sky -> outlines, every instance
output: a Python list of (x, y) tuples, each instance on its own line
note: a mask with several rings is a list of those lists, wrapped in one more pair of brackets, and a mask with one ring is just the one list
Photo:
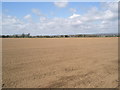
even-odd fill
[(3, 2), (2, 5), (2, 34), (7, 35), (7, 34), (11, 35), (16, 34), (29, 33), (32, 35), (62, 35), (69, 34), (67, 35), (74, 34), (87, 34), (106, 33), (117, 33), (118, 31), (118, 3), (116, 2), (111, 2), (107, 3), (103, 2), (69, 2), (65, 1), (67, 2)]

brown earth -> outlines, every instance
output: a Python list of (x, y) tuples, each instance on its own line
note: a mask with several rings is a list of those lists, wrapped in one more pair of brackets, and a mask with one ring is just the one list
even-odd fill
[(118, 38), (47, 38), (25, 38), (23, 39), (19, 38), (19, 39), (15, 38), (15, 39), (10, 38), (8, 39), (3, 39), (3, 52), (2, 50), (3, 57), (2, 61), (3, 73), (3, 87), (12, 88), (114, 88), (118, 86)]

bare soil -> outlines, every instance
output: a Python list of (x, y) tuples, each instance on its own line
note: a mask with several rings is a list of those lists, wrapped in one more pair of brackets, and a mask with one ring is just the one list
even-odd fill
[(2, 39), (3, 41), (2, 46), (3, 44), (2, 57), (3, 55), (2, 63), (3, 75), (2, 73), (3, 83), (3, 87), (12, 88), (116, 88), (118, 85), (118, 38), (10, 38)]

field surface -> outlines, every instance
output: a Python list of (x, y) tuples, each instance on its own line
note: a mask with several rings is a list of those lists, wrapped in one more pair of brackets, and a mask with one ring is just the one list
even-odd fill
[(15, 39), (9, 38), (10, 39), (5, 38), (7, 39), (3, 39), (3, 49), (2, 53), (3, 55), (2, 59), (3, 79), (3, 87), (12, 88), (114, 88), (118, 86), (118, 38), (23, 38), (25, 39), (19, 38), (13, 38)]

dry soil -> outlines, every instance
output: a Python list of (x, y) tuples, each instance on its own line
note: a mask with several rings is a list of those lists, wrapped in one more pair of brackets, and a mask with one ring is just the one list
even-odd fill
[(2, 73), (3, 83), (3, 87), (12, 88), (114, 88), (118, 86), (118, 38), (13, 38), (9, 38), (7, 39), (3, 39), (2, 46), (3, 44), (2, 52), (3, 56), (2, 63), (3, 75)]

